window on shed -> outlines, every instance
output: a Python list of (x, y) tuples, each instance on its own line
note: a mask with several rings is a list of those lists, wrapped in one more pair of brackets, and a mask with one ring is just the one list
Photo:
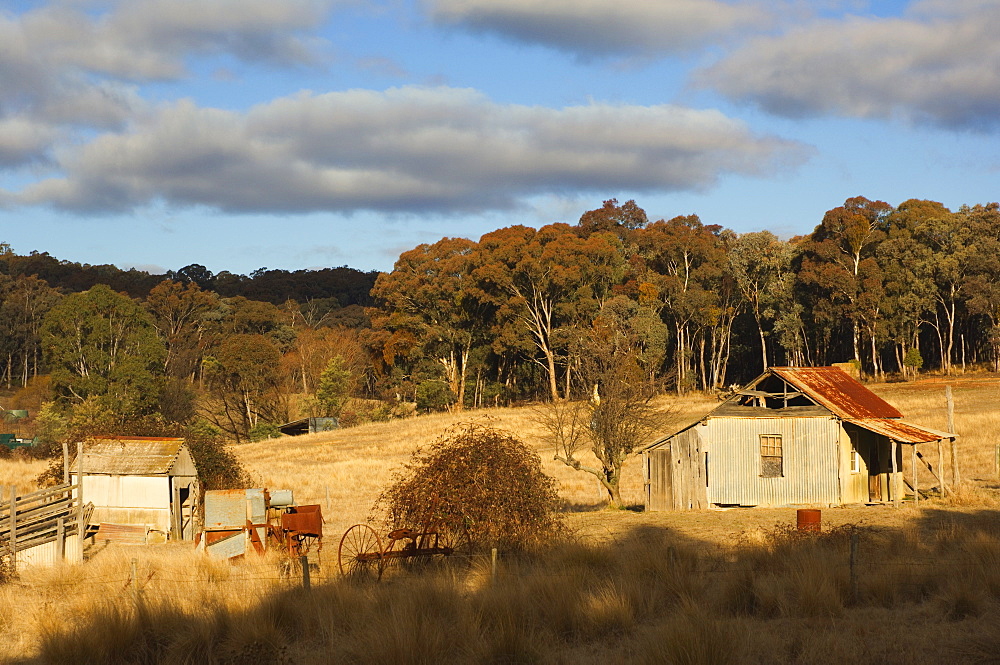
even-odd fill
[(782, 436), (779, 434), (760, 434), (760, 441), (761, 463), (761, 477), (783, 477), (782, 456)]

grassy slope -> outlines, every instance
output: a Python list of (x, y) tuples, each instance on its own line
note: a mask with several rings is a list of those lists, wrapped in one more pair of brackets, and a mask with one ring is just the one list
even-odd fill
[[(306, 662), (412, 660), (579, 662), (663, 661), (692, 662), (845, 662), (851, 660), (922, 663), (954, 658), (969, 646), (971, 660), (995, 657), (1000, 642), (975, 643), (997, 616), (1000, 585), (996, 511), (992, 509), (994, 436), (1000, 421), (1000, 381), (975, 377), (953, 380), (964, 477), (976, 479), (968, 507), (929, 502), (921, 508), (824, 509), (824, 525), (859, 523), (877, 527), (865, 540), (868, 560), (890, 564), (862, 577), (862, 603), (855, 608), (849, 599), (843, 542), (829, 550), (777, 547), (768, 540), (772, 525), (793, 523), (793, 508), (667, 513), (595, 510), (602, 500), (594, 479), (553, 462), (529, 408), (427, 416), (330, 433), (241, 445), (235, 450), (265, 487), (294, 489), (298, 503), (331, 503), (318, 590), (310, 596), (294, 592), (295, 580), (281, 579), (274, 559), (251, 560), (236, 566), (209, 561), (179, 544), (153, 548), (107, 548), (95, 553), (87, 566), (28, 571), (18, 584), (0, 587), (0, 663), (43, 651), (42, 662), (56, 662), (85, 652), (95, 663), (125, 657), (153, 663), (164, 648), (179, 662), (206, 662), (209, 655)], [(569, 510), (569, 525), (592, 550), (563, 548), (541, 562), (509, 563), (505, 585), (491, 591), (478, 567), (459, 579), (396, 578), (371, 591), (347, 588), (333, 580), (337, 541), (344, 528), (366, 518), (381, 488), (417, 447), (435, 439), (452, 423), (486, 417), (518, 434), (539, 450), (546, 471), (557, 477)], [(945, 429), (943, 381), (927, 380), (915, 383), (872, 386), (914, 422)], [(0, 460), (0, 478), (27, 491), (41, 464)], [(678, 427), (714, 407), (716, 401), (694, 396), (675, 403)], [(633, 459), (623, 480), (626, 501), (641, 503), (639, 464)], [(134, 614), (130, 559), (136, 557), (147, 610)], [(677, 568), (665, 564), (665, 545), (676, 545)], [(303, 626), (309, 642), (296, 638)]]
[[(438, 414), (301, 437), (289, 437), (239, 446), (236, 452), (264, 487), (293, 489), (298, 503), (322, 503), (331, 535), (341, 534), (349, 525), (366, 520), (379, 492), (415, 449), (434, 440), (453, 424), (473, 419), (489, 418), (495, 425), (515, 432), (539, 452), (546, 472), (558, 479), (561, 494), (573, 514), (569, 522), (590, 537), (602, 539), (639, 525), (666, 523), (696, 537), (719, 541), (744, 528), (794, 519), (793, 509), (738, 511), (726, 516), (716, 513), (642, 515), (633, 513), (594, 512), (606, 499), (591, 475), (574, 471), (552, 459), (552, 451), (546, 444), (531, 408), (509, 408), (451, 414)], [(956, 429), (960, 434), (961, 466), (964, 478), (979, 479), (979, 485), (989, 485), (994, 473), (996, 433), (1000, 427), (1000, 379), (972, 377), (951, 379), (956, 405)], [(943, 380), (935, 378), (915, 382), (871, 385), (874, 391), (905, 413), (906, 420), (944, 431), (947, 422)], [(679, 428), (716, 406), (716, 400), (697, 395), (677, 400), (664, 400), (664, 406), (675, 411), (674, 422)], [(826, 514), (829, 525), (871, 519), (898, 523), (901, 516), (879, 509), (840, 509)], [(623, 479), (623, 494), (627, 504), (642, 505), (642, 478), (638, 457), (629, 460)], [(920, 480), (922, 488), (937, 484), (925, 471)], [(926, 451), (933, 464), (936, 460), (936, 448)], [(325, 501), (329, 489), (330, 510)]]

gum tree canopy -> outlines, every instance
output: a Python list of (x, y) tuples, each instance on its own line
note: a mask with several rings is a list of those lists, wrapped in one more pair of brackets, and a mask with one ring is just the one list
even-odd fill
[(153, 412), (156, 407), (166, 352), (157, 334), (150, 315), (136, 302), (104, 285), (98, 285), (85, 292), (68, 295), (45, 316), (41, 332), (44, 357), (51, 370), (52, 388), (58, 400), (67, 403), (78, 403), (90, 398), (96, 398), (101, 406), (122, 415), (136, 415)]

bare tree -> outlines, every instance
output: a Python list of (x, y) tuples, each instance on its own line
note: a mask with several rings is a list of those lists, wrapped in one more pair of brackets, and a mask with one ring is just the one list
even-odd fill
[[(539, 419), (555, 449), (555, 459), (577, 470), (595, 475), (609, 495), (609, 508), (623, 508), (620, 486), (622, 470), (626, 460), (642, 445), (662, 434), (672, 415), (669, 409), (655, 407), (651, 402), (658, 392), (658, 386), (651, 382), (638, 361), (636, 351), (631, 348), (616, 348), (612, 345), (594, 348), (582, 358), (578, 375), (590, 394), (587, 401), (554, 402), (541, 406), (537, 411)], [(588, 445), (598, 465), (586, 465), (579, 457)]]

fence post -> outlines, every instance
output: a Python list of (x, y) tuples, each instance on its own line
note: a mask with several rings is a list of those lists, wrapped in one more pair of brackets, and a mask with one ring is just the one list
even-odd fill
[(491, 553), (491, 583), (495, 584), (496, 580), (497, 572), (497, 548), (493, 547)]
[(63, 516), (57, 519), (57, 545), (60, 562), (64, 562), (65, 558), (65, 525)]
[(13, 572), (17, 573), (17, 557), (16, 524), (16, 485), (11, 484), (9, 488), (10, 492), (10, 526), (9, 530), (11, 559), (11, 567)]
[(309, 590), (311, 588), (311, 584), (309, 566), (308, 557), (302, 554), (299, 558), (302, 571), (302, 585), (305, 590)]
[(140, 600), (140, 593), (138, 584), (137, 563), (137, 558), (132, 558), (130, 570), (131, 574), (132, 596), (136, 605), (138, 605)]
[[(952, 486), (953, 490), (957, 490), (961, 483), (961, 479), (958, 460), (958, 453), (956, 440), (953, 436), (950, 440), (950, 444), (952, 479)], [(949, 433), (955, 434), (954, 402), (951, 385), (947, 385), (945, 388), (947, 408), (947, 425)]]
[(78, 563), (84, 563), (84, 539), (86, 530), (84, 508), (83, 481), (83, 465), (84, 445), (82, 437), (77, 445), (77, 452), (78, 456), (77, 465), (77, 519)]
[(852, 531), (850, 538), (849, 565), (850, 571), (850, 591), (852, 603), (858, 603), (859, 591), (857, 563), (857, 556), (858, 552), (859, 536), (856, 531)]

